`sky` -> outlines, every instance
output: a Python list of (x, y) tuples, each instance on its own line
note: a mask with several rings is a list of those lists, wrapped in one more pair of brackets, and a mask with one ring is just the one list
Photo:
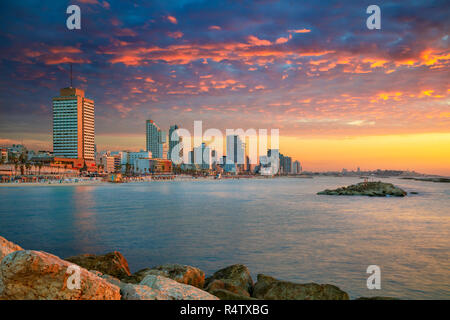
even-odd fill
[[(0, 1), (0, 145), (23, 143), (30, 148), (52, 150), (52, 98), (58, 96), (60, 88), (69, 86), (69, 63), (73, 64), (74, 86), (84, 89), (87, 97), (95, 100), (97, 150), (139, 150), (145, 148), (145, 119), (152, 119), (165, 131), (173, 123), (192, 131), (194, 120), (202, 120), (204, 130), (208, 128), (280, 129), (280, 152), (300, 161), (304, 169), (310, 171), (370, 169), (406, 169), (435, 174), (450, 175), (450, 95), (449, 2), (424, 0), (404, 1), (215, 1), (211, 0), (149, 1), (77, 0), (69, 1)], [(66, 26), (66, 10), (69, 4), (77, 4), (81, 10), (81, 30), (69, 30)], [(381, 8), (381, 30), (368, 30), (366, 8), (375, 3)]]

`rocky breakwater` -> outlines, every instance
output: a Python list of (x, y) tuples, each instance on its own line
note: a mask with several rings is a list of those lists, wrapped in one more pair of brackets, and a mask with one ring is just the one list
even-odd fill
[(339, 188), (332, 190), (327, 189), (316, 194), (321, 195), (336, 195), (359, 196), (383, 197), (392, 196), (399, 197), (403, 197), (407, 195), (407, 192), (398, 187), (397, 187), (390, 183), (386, 183), (380, 181), (376, 182), (362, 182), (357, 184)]
[[(0, 237), (0, 252), (2, 259), (0, 263), (0, 300), (45, 299), (141, 300), (262, 300), (349, 300), (348, 294), (334, 285), (310, 283), (302, 284), (279, 280), (259, 273), (255, 284), (246, 265), (238, 264), (232, 265), (219, 270), (205, 279), (205, 272), (195, 267), (178, 264), (169, 264), (143, 269), (131, 274), (126, 259), (117, 251), (102, 255), (81, 255), (64, 260), (54, 255), (42, 251), (24, 250), (19, 246)], [(79, 270), (79, 287), (73, 288), (71, 278), (74, 274), (74, 268)]]

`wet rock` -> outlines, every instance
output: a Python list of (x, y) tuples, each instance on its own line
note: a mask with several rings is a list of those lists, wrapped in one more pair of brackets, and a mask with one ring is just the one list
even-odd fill
[[(224, 287), (218, 289), (225, 289), (241, 295), (246, 295), (250, 296), (253, 288), (253, 281), (251, 277), (250, 273), (248, 269), (245, 265), (239, 264), (235, 264), (222, 269), (216, 272), (210, 277), (205, 280), (205, 284), (206, 288), (215, 280), (220, 280), (224, 283)], [(239, 288), (243, 290), (234, 289), (231, 288)], [(218, 283), (215, 284), (218, 285)]]
[(159, 291), (166, 295), (170, 298), (174, 300), (218, 300), (217, 297), (205, 291), (199, 289), (190, 285), (183, 284), (171, 279), (158, 275), (147, 275), (140, 284), (151, 288)]
[(143, 269), (133, 274), (131, 277), (122, 280), (132, 283), (139, 283), (148, 275), (159, 275), (176, 281), (180, 283), (191, 285), (201, 289), (204, 287), (205, 275), (203, 271), (197, 268), (190, 266), (186, 265), (174, 264), (167, 264), (155, 267)]
[(273, 300), (348, 300), (349, 298), (348, 294), (337, 287), (333, 285), (325, 284), (308, 283), (306, 284), (299, 284), (286, 281), (281, 281), (269, 276), (259, 274), (253, 292), (253, 297), (258, 299)]
[[(88, 271), (58, 257), (45, 252), (37, 251), (25, 250), (23, 251), (15, 251), (4, 258), (1, 263), (0, 268), (2, 283), (0, 295), (4, 299), (20, 300), (24, 299), (29, 300), (41, 299), (50, 300), (120, 300), (120, 289), (116, 286)], [(79, 288), (70, 286), (77, 283), (72, 278), (74, 271), (68, 268), (79, 268), (80, 278)]]
[(4, 238), (0, 236), (0, 262), (6, 256), (15, 251), (22, 250), (24, 249), (20, 247), (20, 246), (12, 242), (11, 242)]
[(88, 269), (93, 269), (105, 274), (108, 274), (118, 278), (126, 277), (131, 275), (127, 261), (121, 253), (116, 251), (102, 255), (85, 254), (71, 257), (64, 259), (82, 267)]
[(407, 192), (398, 187), (397, 187), (390, 183), (386, 183), (380, 181), (376, 182), (362, 182), (357, 184), (339, 188), (332, 190), (327, 189), (316, 194), (321, 195), (347, 195), (352, 196), (356, 195), (363, 196), (369, 196), (384, 197), (388, 196), (403, 197), (407, 195)]

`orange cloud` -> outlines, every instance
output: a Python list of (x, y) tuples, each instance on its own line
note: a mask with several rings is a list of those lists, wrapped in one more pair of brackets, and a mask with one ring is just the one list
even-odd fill
[(168, 21), (174, 24), (177, 24), (178, 23), (177, 19), (173, 16), (168, 15), (167, 17), (166, 17)]
[(169, 32), (167, 33), (169, 37), (176, 39), (178, 39), (182, 37), (183, 37), (184, 34), (183, 33), (179, 31), (174, 31), (176, 32)]

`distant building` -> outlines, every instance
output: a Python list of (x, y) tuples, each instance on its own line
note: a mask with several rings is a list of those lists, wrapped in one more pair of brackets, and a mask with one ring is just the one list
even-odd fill
[(0, 151), (0, 158), (2, 163), (7, 163), (8, 161), (8, 149), (6, 148), (1, 148)]
[(68, 87), (60, 90), (60, 96), (53, 98), (53, 150), (55, 157), (61, 157), (78, 159), (95, 160), (95, 135), (94, 104), (93, 100), (85, 98), (84, 91), (77, 88)]
[(163, 144), (165, 141), (165, 135), (156, 124), (153, 120), (146, 120), (146, 151), (150, 151), (154, 158), (163, 158)]
[(172, 173), (172, 161), (167, 159), (140, 158), (136, 159), (134, 164), (135, 170), (133, 170), (137, 173), (142, 174), (163, 173), (167, 174)]
[(207, 147), (205, 143), (202, 143), (200, 147), (195, 147), (193, 151), (194, 159), (195, 160), (194, 164), (199, 165), (200, 165), (201, 169), (211, 169), (212, 159), (211, 148)]
[(292, 172), (292, 158), (287, 156), (285, 156), (282, 154), (279, 155), (280, 161), (280, 173), (283, 174), (291, 174)]
[(172, 152), (177, 145), (180, 144), (179, 151), (180, 149), (180, 151), (178, 155), (182, 160), (183, 155), (182, 144), (182, 137), (179, 136), (176, 131), (177, 130), (179, 129), (178, 125), (171, 125), (169, 129), (169, 144), (168, 157), (166, 158), (173, 160), (172, 157)]
[(292, 171), (293, 174), (300, 174), (302, 170), (302, 168), (300, 162), (296, 160), (296, 161), (293, 162)]

